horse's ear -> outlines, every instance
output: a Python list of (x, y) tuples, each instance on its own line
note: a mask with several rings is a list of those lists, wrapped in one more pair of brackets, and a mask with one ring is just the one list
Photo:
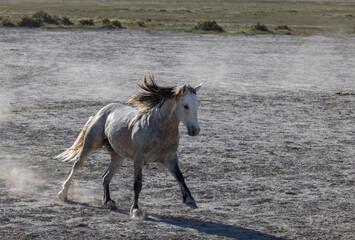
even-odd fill
[(194, 88), (194, 89), (196, 92), (201, 88), (202, 84), (201, 82), (197, 87)]

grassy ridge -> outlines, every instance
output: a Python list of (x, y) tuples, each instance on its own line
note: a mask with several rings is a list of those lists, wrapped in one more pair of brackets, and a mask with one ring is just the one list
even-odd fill
[(295, 33), (330, 32), (354, 32), (355, 24), (355, 2), (347, 0), (339, 1), (322, 1), (318, 0), (300, 1), (286, 0), (282, 1), (262, 0), (226, 0), (222, 1), (202, 0), (182, 0), (178, 1), (172, 0), (134, 0), (130, 1), (114, 0), (97, 1), (89, 0), (13, 0), (2, 2), (0, 6), (0, 16), (16, 23), (25, 15), (31, 16), (35, 12), (42, 10), (53, 16), (67, 16), (77, 27), (82, 19), (93, 19), (95, 27), (99, 26), (103, 19), (116, 19), (121, 22), (124, 27), (134, 29), (168, 29), (191, 30), (197, 22), (208, 20), (216, 20), (223, 28), (227, 32), (231, 33), (250, 32), (250, 26), (259, 22), (271, 28), (283, 25), (289, 25)]

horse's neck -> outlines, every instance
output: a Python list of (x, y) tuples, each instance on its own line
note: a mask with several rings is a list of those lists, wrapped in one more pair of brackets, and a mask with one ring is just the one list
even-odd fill
[(176, 102), (173, 100), (165, 100), (160, 107), (158, 107), (159, 114), (161, 123), (165, 128), (170, 128), (168, 129), (174, 128), (178, 128), (179, 122), (179, 121), (175, 115), (174, 113), (176, 108)]

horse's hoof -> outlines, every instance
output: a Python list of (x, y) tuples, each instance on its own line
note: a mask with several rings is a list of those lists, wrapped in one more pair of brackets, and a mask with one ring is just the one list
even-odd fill
[(191, 199), (191, 200), (186, 201), (185, 204), (186, 205), (191, 208), (195, 209), (198, 208), (198, 207), (195, 201)]
[(148, 216), (147, 212), (145, 211), (143, 211), (139, 209), (131, 209), (130, 214), (130, 218), (135, 219), (137, 219), (142, 220), (147, 218)]
[(58, 194), (58, 198), (64, 202), (67, 202), (68, 201), (67, 196), (67, 195), (62, 189)]
[(113, 200), (110, 200), (106, 202), (105, 205), (108, 209), (112, 210), (116, 210), (117, 209), (117, 205), (116, 204)]

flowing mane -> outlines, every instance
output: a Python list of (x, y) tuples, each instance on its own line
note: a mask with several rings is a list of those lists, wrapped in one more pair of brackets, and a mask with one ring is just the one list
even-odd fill
[(142, 82), (137, 85), (144, 91), (142, 91), (131, 96), (127, 102), (127, 104), (133, 104), (138, 110), (149, 109), (154, 107), (160, 103), (164, 100), (171, 99), (178, 101), (181, 96), (185, 95), (188, 90), (196, 94), (196, 92), (191, 86), (185, 85), (174, 87), (170, 87), (160, 86), (156, 84), (153, 74), (149, 73), (147, 78), (147, 73), (145, 73)]

